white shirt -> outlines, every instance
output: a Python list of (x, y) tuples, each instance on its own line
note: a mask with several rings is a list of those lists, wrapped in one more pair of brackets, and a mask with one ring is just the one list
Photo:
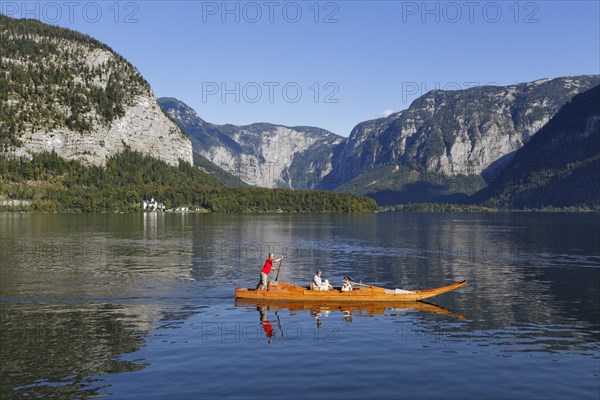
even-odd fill
[(322, 281), (319, 275), (317, 273), (313, 278), (313, 286), (318, 287), (320, 287), (322, 285)]

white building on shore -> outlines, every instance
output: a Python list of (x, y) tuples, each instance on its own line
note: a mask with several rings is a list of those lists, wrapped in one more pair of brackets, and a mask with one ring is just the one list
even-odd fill
[(144, 200), (142, 205), (144, 211), (150, 211), (148, 212), (157, 211), (161, 211), (165, 212), (166, 208), (163, 203), (159, 203), (153, 198), (152, 197), (150, 201)]

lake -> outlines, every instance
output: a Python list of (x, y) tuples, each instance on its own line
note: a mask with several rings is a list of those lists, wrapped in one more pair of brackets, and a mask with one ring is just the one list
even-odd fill
[[(444, 399), (518, 398), (529, 399), (599, 399), (600, 391), (600, 215), (596, 213), (431, 213), (210, 215), (204, 214), (121, 214), (101, 215), (0, 213), (0, 299), (1, 333), (0, 398), (44, 397), (61, 398), (253, 398)], [(367, 307), (346, 310), (311, 307), (262, 306), (233, 299), (234, 287), (254, 287), (268, 251), (285, 255), (279, 280), (307, 284), (318, 266), (334, 285), (340, 285), (343, 277), (390, 288), (425, 289), (468, 278), (469, 285), (426, 301), (393, 308)]]

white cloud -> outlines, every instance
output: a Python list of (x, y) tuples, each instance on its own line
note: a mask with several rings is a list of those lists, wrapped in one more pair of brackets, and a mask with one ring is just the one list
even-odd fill
[(386, 109), (380, 113), (379, 114), (378, 116), (381, 117), (387, 117), (392, 114), (396, 112), (395, 110), (391, 109)]

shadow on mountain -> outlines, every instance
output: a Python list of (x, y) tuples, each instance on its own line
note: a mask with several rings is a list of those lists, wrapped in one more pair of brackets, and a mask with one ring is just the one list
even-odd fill
[(461, 203), (467, 199), (468, 195), (464, 193), (447, 193), (448, 189), (448, 185), (438, 185), (427, 182), (419, 182), (413, 183), (405, 184), (401, 190), (386, 190), (368, 194), (366, 195), (375, 200), (381, 206), (388, 206), (401, 204), (418, 203)]
[(600, 184), (600, 113), (600, 84), (574, 97), (562, 107), (546, 125), (521, 148), (515, 154), (496, 179), (489, 186), (472, 196), (471, 202), (485, 203), (491, 206), (513, 208), (582, 207), (599, 208)]
[(487, 184), (494, 182), (501, 174), (504, 169), (511, 161), (514, 157), (518, 150), (508, 153), (494, 161), (488, 166), (483, 170), (481, 174)]

